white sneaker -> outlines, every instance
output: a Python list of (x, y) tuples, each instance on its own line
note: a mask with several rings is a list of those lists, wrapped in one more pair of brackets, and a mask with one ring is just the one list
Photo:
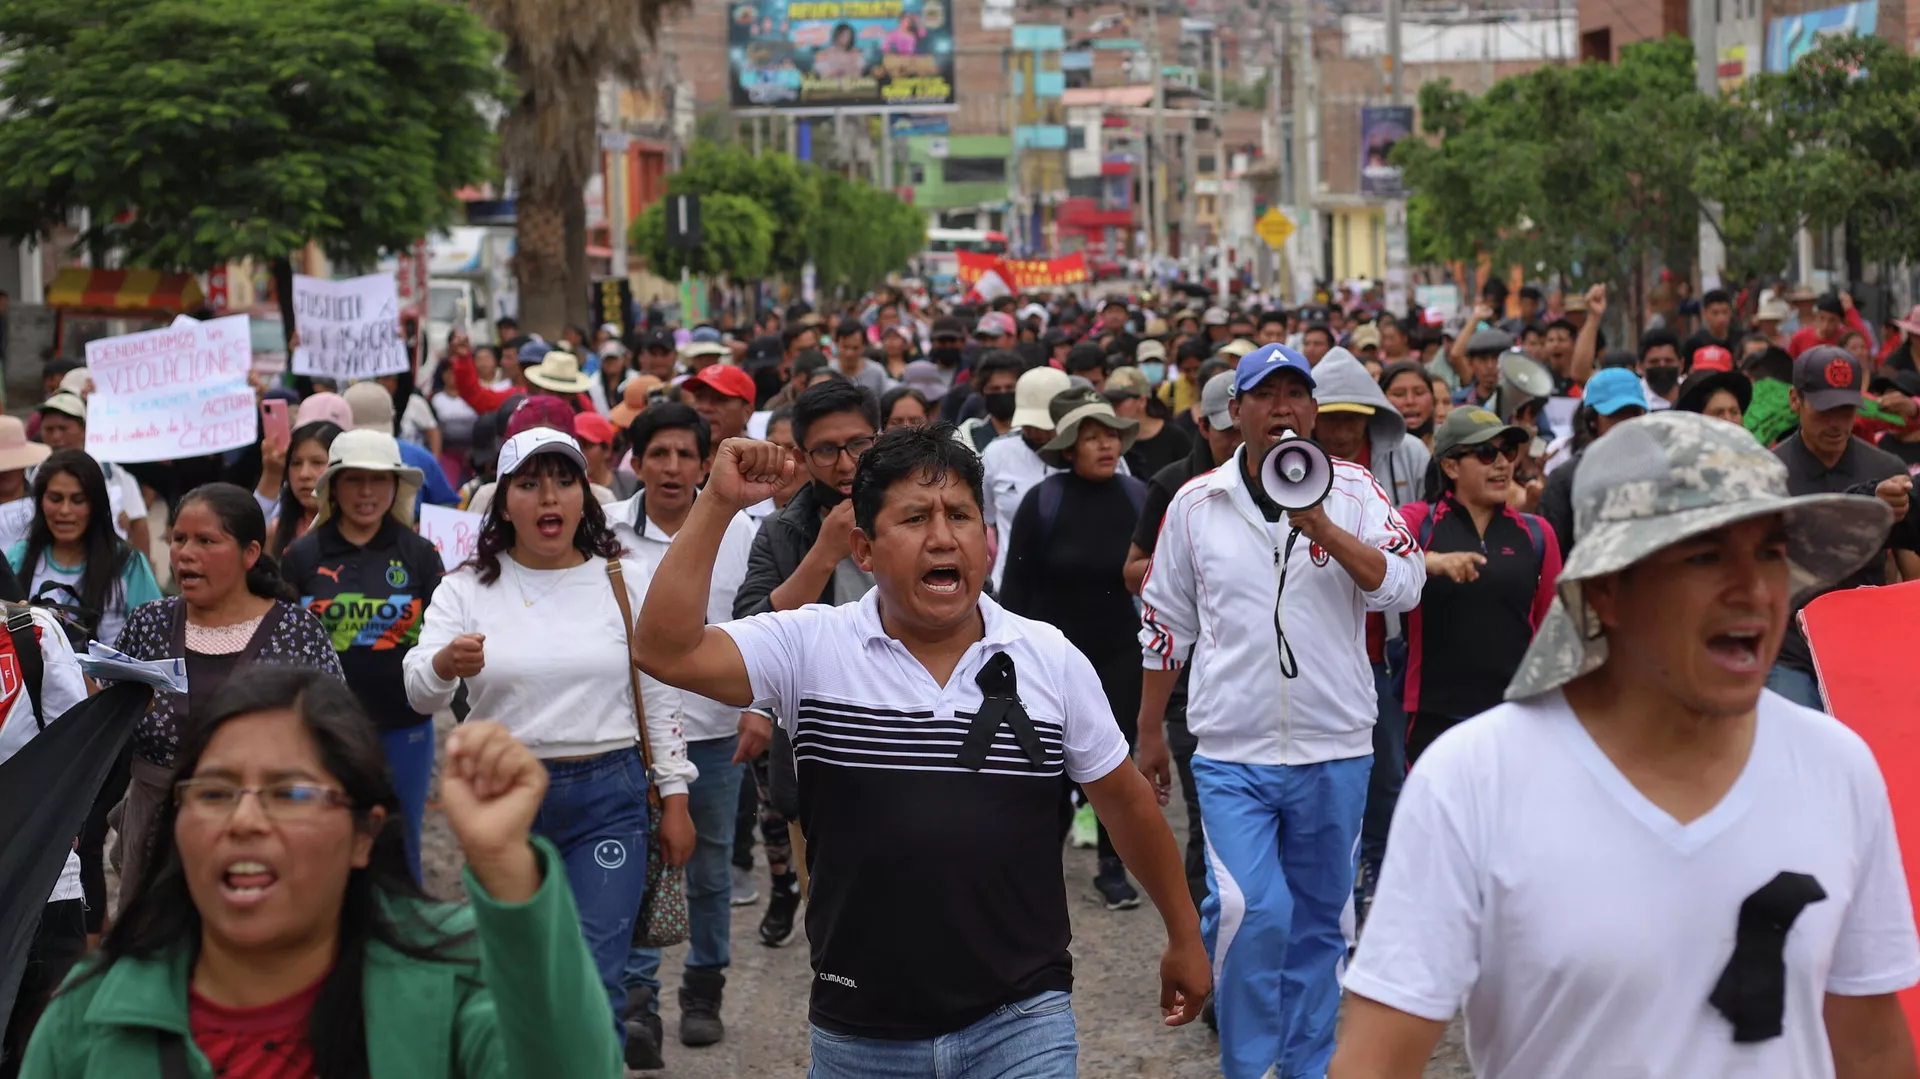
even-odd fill
[(751, 906), (759, 901), (759, 895), (753, 871), (736, 865), (731, 867), (731, 906)]

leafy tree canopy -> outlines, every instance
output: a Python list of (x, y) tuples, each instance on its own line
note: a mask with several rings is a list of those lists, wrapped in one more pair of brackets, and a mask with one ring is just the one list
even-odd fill
[(489, 113), (503, 97), (497, 41), (462, 4), (419, 0), (0, 0), (0, 97), (9, 107), (0, 125), (0, 235), (34, 237), (83, 208), (91, 213), (83, 243), (120, 250), (129, 263), (199, 271), (235, 257), (284, 257), (314, 240), (334, 259), (365, 264), (448, 223), (457, 209), (453, 191), (490, 176), (494, 144)]
[(727, 275), (736, 280), (753, 281), (767, 276), (776, 227), (772, 217), (755, 200), (742, 195), (720, 193), (700, 195), (702, 243), (698, 248), (684, 249), (668, 245), (665, 199), (652, 205), (635, 220), (629, 232), (632, 245), (641, 253), (655, 273), (676, 278), (683, 268), (692, 274)]

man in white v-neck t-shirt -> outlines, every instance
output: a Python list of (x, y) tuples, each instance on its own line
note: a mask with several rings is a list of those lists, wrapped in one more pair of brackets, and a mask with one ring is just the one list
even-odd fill
[(1559, 595), (1500, 706), (1448, 732), (1418, 761), (1401, 795), (1381, 883), (1346, 987), (1352, 996), (1330, 1079), (1412, 1079), (1420, 1074), (1446, 1022), (1464, 1005), (1469, 1053), (1482, 1079), (1582, 1076), (1909, 1079), (1919, 1073), (1897, 992), (1920, 982), (1920, 949), (1884, 782), (1867, 745), (1835, 720), (1762, 690), (1795, 593), (1847, 575), (1876, 553), (1893, 514), (1873, 499), (1841, 495), (1787, 498), (1784, 469), (1744, 431), (1693, 414), (1667, 413), (1625, 423), (1589, 447), (1573, 492), (1579, 541), (1560, 578)]

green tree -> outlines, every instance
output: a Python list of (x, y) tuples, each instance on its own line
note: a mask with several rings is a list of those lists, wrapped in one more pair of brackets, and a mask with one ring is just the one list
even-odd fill
[(598, 108), (601, 81), (611, 78), (634, 80), (640, 76), (664, 16), (671, 11), (690, 6), (690, 0), (577, 0), (562, 5), (549, 0), (471, 0), (472, 7), (506, 39), (501, 62), (517, 82), (518, 95), (500, 127), (502, 161), (517, 187), (517, 264), (522, 326), (555, 338), (565, 324), (586, 322), (588, 293), (584, 188), (599, 163)]
[(1546, 67), (1501, 81), (1482, 96), (1472, 98), (1442, 81), (1421, 87), (1423, 129), (1438, 141), (1402, 140), (1394, 149), (1420, 210), (1422, 242), (1429, 253), (1470, 261), (1484, 254), (1497, 265), (1512, 263), (1592, 281), (1618, 281), (1651, 260), (1688, 262), (1687, 243), (1696, 232), (1695, 170), (1712, 124), (1714, 106), (1694, 89), (1691, 45), (1673, 38), (1623, 48), (1621, 63)]
[(718, 193), (699, 196), (703, 243), (695, 249), (681, 249), (668, 245), (665, 199), (652, 205), (635, 220), (629, 233), (632, 246), (645, 258), (653, 272), (668, 277), (677, 277), (683, 269), (693, 274), (725, 276), (735, 281), (755, 281), (767, 276), (776, 226), (772, 217), (748, 196)]
[(769, 273), (796, 276), (810, 256), (820, 202), (817, 171), (780, 153), (764, 153), (756, 157), (745, 148), (698, 141), (690, 149), (682, 169), (666, 178), (669, 194), (732, 194), (748, 197), (768, 213), (774, 225)]
[(0, 233), (16, 239), (45, 237), (51, 224), (89, 212), (82, 243), (136, 265), (199, 271), (242, 256), (272, 261), (281, 279), (283, 312), (291, 297), (288, 256), (311, 241), (346, 263), (369, 263), (450, 222), (458, 207), (453, 191), (489, 177), (493, 143), (485, 108), (502, 93), (494, 39), (464, 6), (429, 0), (0, 0), (0, 98), (9, 104), (0, 126)]
[(882, 281), (888, 273), (905, 268), (912, 256), (925, 247), (925, 216), (890, 193), (828, 172), (816, 176), (821, 201), (811, 247), (815, 262), (818, 287), (854, 294)]

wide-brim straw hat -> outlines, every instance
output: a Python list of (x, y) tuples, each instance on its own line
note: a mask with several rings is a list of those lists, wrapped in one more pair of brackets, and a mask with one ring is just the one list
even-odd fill
[(582, 371), (579, 358), (569, 351), (557, 347), (547, 353), (539, 364), (524, 369), (523, 373), (529, 383), (555, 393), (584, 393), (589, 391), (593, 382), (592, 377)]

